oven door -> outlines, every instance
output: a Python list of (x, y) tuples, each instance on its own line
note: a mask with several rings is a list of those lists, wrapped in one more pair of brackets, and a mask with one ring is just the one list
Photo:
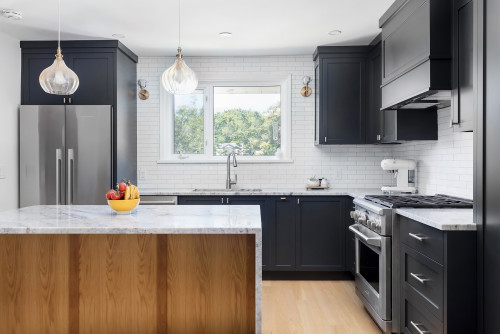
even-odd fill
[(391, 308), (391, 237), (385, 237), (378, 234), (360, 224), (355, 224), (348, 227), (355, 235), (355, 252), (356, 274), (355, 282), (357, 293), (361, 298), (367, 308), (371, 313), (375, 312), (379, 326), (386, 327), (382, 324), (391, 320), (392, 311)]

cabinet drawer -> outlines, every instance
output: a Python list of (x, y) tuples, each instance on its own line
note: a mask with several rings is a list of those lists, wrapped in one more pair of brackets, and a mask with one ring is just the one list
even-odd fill
[(404, 298), (404, 302), (402, 306), (402, 313), (403, 317), (402, 326), (402, 332), (410, 334), (420, 334), (424, 333), (429, 334), (443, 334), (443, 324), (424, 309), (416, 302), (410, 298)]
[(437, 318), (442, 321), (443, 320), (444, 282), (444, 274), (443, 267), (437, 263), (431, 260), (405, 245), (402, 245), (401, 250), (403, 268), (401, 272), (402, 274), (401, 281), (410, 294), (414, 296), (418, 300)]
[(433, 260), (443, 265), (444, 241), (443, 232), (431, 227), (425, 225), (402, 216), (400, 216), (400, 237), (402, 242)]

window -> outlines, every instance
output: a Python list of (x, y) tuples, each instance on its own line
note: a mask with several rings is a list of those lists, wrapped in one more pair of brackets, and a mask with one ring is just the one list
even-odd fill
[(171, 95), (162, 90), (160, 105), (161, 125), (161, 154), (160, 163), (211, 163), (224, 162), (226, 155), (233, 151), (238, 155), (239, 161), (258, 162), (286, 161), (290, 160), (290, 105), (290, 78), (280, 81), (252, 82), (253, 81), (236, 82), (200, 81), (197, 91), (184, 95)]

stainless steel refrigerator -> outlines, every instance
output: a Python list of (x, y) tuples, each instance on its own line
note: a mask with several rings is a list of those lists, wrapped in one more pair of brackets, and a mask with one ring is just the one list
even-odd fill
[(108, 105), (22, 105), (20, 111), (20, 206), (67, 204), (75, 204), (86, 205), (106, 203), (105, 194), (113, 184), (113, 146), (112, 107)]

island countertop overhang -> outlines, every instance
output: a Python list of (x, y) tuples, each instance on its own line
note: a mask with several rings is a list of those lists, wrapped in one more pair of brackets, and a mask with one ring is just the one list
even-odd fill
[(0, 234), (261, 234), (261, 222), (260, 209), (258, 205), (250, 206), (229, 205), (225, 206), (140, 206), (129, 215), (117, 215), (112, 209), (105, 205), (41, 205), (0, 212)]

